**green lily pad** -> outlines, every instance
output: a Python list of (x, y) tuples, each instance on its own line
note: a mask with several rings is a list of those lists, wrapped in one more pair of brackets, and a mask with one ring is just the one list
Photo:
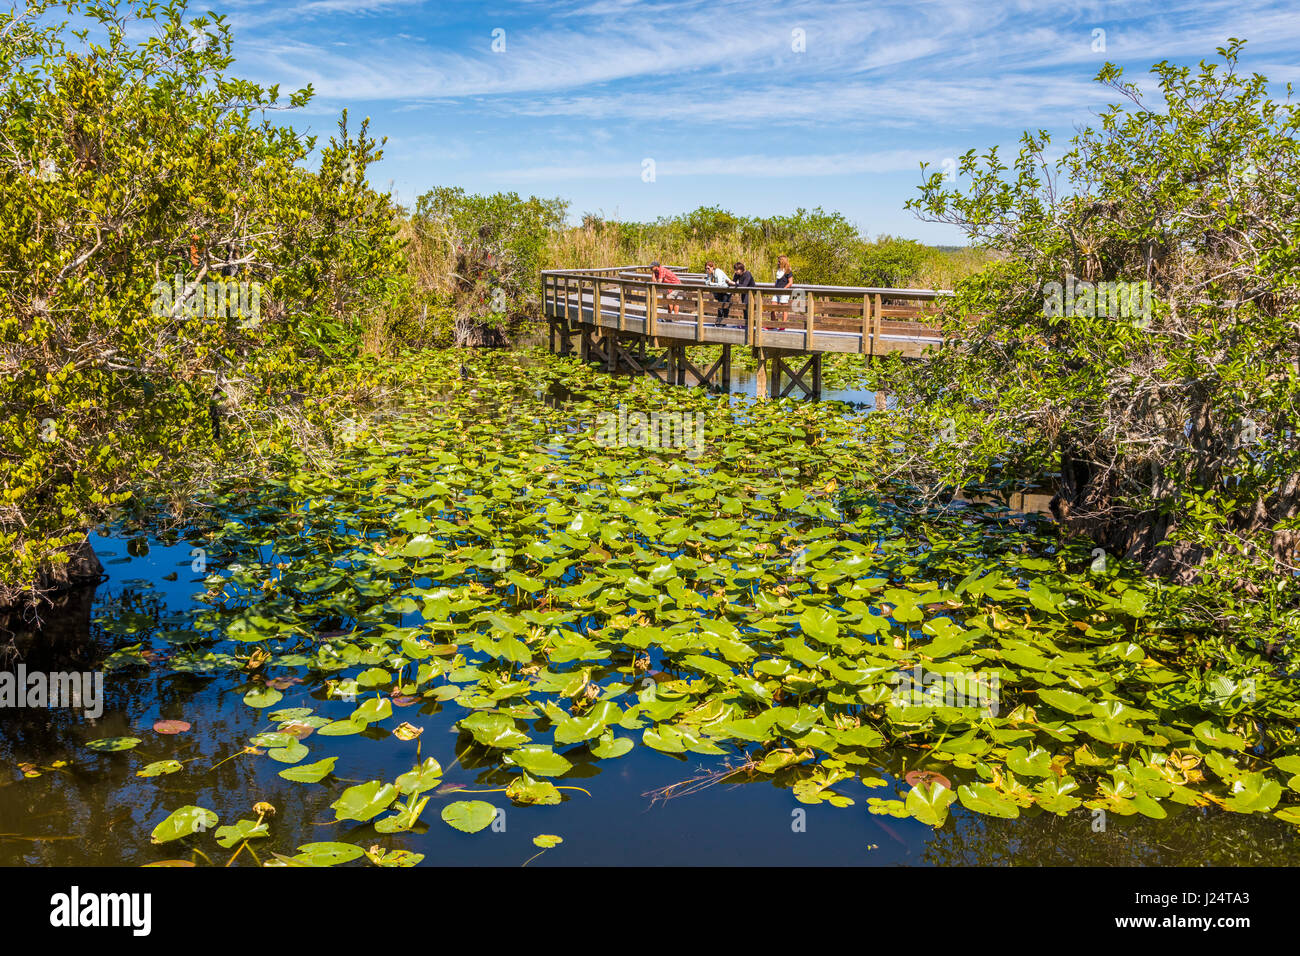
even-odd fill
[(161, 844), (211, 830), (216, 826), (219, 817), (214, 812), (197, 806), (187, 805), (175, 810), (164, 820), (155, 827), (151, 834), (151, 843)]
[(283, 698), (283, 694), (274, 688), (266, 687), (260, 687), (249, 691), (243, 696), (243, 702), (248, 706), (259, 709), (270, 707), (277, 703)]
[(336, 819), (366, 822), (383, 812), (399, 795), (396, 786), (377, 780), (373, 780), (346, 789), (338, 799), (330, 805), (336, 812)]
[(266, 824), (251, 820), (241, 819), (236, 824), (223, 826), (217, 828), (214, 835), (217, 842), (220, 846), (228, 849), (247, 839), (265, 838), (269, 836), (269, 828)]
[(437, 787), (443, 777), (443, 771), (437, 760), (433, 757), (429, 757), (416, 767), (398, 777), (396, 783), (399, 793), (406, 795), (422, 792)]
[(296, 782), (314, 783), (319, 782), (331, 773), (338, 758), (334, 757), (328, 757), (313, 763), (292, 767), (279, 771), (278, 775), (284, 779)]
[(958, 787), (958, 797), (964, 807), (975, 812), (990, 816), (1005, 818), (1017, 818), (1019, 814), (1019, 807), (1007, 800), (992, 787), (982, 782)]
[(151, 777), (171, 774), (182, 770), (183, 766), (179, 761), (173, 760), (154, 761), (135, 773), (139, 777)]
[(318, 867), (333, 866), (352, 861), (365, 855), (365, 851), (360, 847), (350, 844), (331, 842), (318, 842), (303, 845), (298, 848), (298, 853), (293, 859), (303, 865)]
[(951, 790), (936, 781), (928, 786), (912, 787), (909, 791), (904, 802), (907, 810), (911, 816), (921, 822), (936, 828), (943, 827), (948, 815), (948, 807), (958, 798)]
[(466, 833), (477, 833), (490, 825), (495, 818), (496, 808), (493, 804), (479, 800), (472, 801), (458, 801), (448, 804), (441, 812), (442, 819), (451, 826)]
[(573, 764), (562, 755), (554, 753), (550, 748), (539, 746), (532, 746), (509, 751), (508, 759), (536, 777), (548, 777), (561, 776), (572, 768)]

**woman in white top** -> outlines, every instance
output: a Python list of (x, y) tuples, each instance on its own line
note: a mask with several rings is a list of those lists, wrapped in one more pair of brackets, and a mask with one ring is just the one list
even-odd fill
[[(793, 275), (790, 262), (786, 255), (779, 255), (778, 264), (774, 285), (778, 288), (788, 288), (792, 286), (793, 280)], [(773, 295), (773, 303), (788, 303), (791, 298), (787, 295)], [(779, 321), (787, 321), (789, 313), (785, 311), (776, 312)]]

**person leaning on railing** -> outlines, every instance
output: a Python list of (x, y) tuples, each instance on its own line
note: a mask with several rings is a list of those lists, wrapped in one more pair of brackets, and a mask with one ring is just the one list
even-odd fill
[[(733, 266), (732, 285), (741, 288), (756, 288), (756, 283), (752, 274), (741, 261), (736, 261)], [(742, 311), (748, 310), (749, 292), (741, 292), (741, 303)]]
[[(656, 283), (676, 284), (680, 285), (681, 280), (674, 272), (663, 266), (656, 260), (651, 263), (651, 273), (652, 281)], [(680, 312), (680, 301), (684, 294), (680, 291), (669, 291), (665, 294), (667, 311), (672, 315)]]
[[(731, 285), (731, 280), (726, 274), (713, 260), (706, 261), (705, 275), (706, 285), (718, 287), (727, 287)], [(729, 312), (729, 304), (732, 298), (731, 293), (715, 292), (712, 297), (719, 303), (716, 314), (718, 327), (722, 325)]]

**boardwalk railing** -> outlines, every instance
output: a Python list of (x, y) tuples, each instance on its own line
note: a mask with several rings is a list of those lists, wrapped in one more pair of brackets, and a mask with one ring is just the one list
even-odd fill
[(543, 314), (575, 326), (589, 326), (680, 342), (719, 343), (811, 353), (834, 352), (879, 355), (895, 352), (911, 358), (942, 342), (935, 318), (939, 299), (952, 294), (945, 290), (851, 287), (798, 284), (781, 290), (767, 282), (748, 289), (707, 285), (702, 275), (670, 267), (683, 281), (670, 284), (652, 282), (648, 266), (631, 265), (615, 267), (543, 271), (542, 276)]

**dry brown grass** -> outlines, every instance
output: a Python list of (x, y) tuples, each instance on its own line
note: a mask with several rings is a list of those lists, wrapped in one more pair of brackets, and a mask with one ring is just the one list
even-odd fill
[(418, 292), (428, 292), (450, 296), (454, 287), (452, 277), (454, 271), (455, 255), (454, 243), (446, 236), (423, 230), (408, 219), (401, 224), (398, 235), (405, 245), (407, 270)]

